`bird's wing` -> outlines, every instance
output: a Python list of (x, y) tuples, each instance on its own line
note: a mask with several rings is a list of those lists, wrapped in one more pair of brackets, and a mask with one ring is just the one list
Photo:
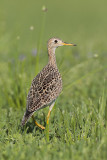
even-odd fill
[(59, 89), (61, 84), (61, 77), (59, 77), (59, 73), (56, 73), (56, 70), (52, 69), (50, 69), (47, 73), (47, 69), (44, 68), (37, 76), (33, 79), (32, 84), (27, 97), (27, 109), (29, 112), (33, 112), (43, 107), (44, 106), (45, 106), (49, 105), (52, 101), (56, 99), (56, 98), (59, 94), (61, 89)]

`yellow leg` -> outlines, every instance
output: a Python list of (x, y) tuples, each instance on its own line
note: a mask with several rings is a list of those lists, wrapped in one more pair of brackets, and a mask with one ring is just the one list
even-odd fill
[(49, 119), (51, 111), (49, 110), (47, 117), (47, 124), (49, 124)]
[(47, 124), (49, 124), (49, 119), (51, 111), (55, 103), (56, 102), (54, 102), (50, 105), (49, 110), (47, 117)]
[(35, 121), (34, 116), (32, 116), (32, 118), (34, 122), (37, 126), (43, 130), (45, 129), (45, 127), (39, 124)]

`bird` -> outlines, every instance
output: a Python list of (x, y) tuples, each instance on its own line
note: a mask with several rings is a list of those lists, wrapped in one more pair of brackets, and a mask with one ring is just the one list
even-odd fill
[(45, 129), (45, 127), (37, 123), (34, 118), (34, 112), (35, 112), (48, 106), (49, 106), (49, 111), (47, 115), (47, 122), (45, 123), (49, 124), (49, 120), (50, 114), (57, 98), (60, 94), (62, 90), (62, 78), (57, 66), (56, 60), (55, 51), (57, 47), (67, 45), (72, 46), (76, 46), (76, 44), (63, 42), (61, 39), (57, 38), (52, 38), (48, 40), (47, 49), (48, 47), (48, 63), (37, 75), (33, 80), (29, 91), (27, 97), (26, 111), (25, 111), (21, 124), (23, 126), (26, 124), (31, 117), (34, 121), (35, 125), (36, 125), (43, 130)]

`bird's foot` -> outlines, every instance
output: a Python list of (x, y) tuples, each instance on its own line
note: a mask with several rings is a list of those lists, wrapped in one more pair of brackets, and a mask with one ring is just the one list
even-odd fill
[(35, 121), (35, 124), (40, 128), (43, 130), (45, 129), (45, 127), (39, 124)]
[(32, 114), (32, 118), (35, 124), (36, 125), (43, 130), (45, 129), (45, 127), (41, 125), (36, 122), (33, 115)]

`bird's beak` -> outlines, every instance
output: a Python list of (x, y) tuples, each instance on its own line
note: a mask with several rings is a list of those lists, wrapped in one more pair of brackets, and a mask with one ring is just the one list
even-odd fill
[(67, 43), (63, 42), (62, 45), (67, 45), (74, 46), (78, 46), (75, 44), (71, 43)]

